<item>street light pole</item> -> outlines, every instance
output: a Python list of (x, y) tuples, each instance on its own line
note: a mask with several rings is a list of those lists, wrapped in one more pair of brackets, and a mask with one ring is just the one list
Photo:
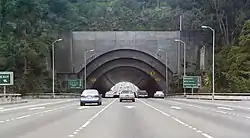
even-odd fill
[(52, 97), (55, 98), (55, 49), (54, 46), (55, 48), (55, 43), (61, 41), (62, 41), (62, 39), (59, 39), (55, 40), (52, 44)]
[(84, 74), (84, 79), (85, 77), (84, 82), (84, 87), (86, 90), (87, 82), (86, 84), (87, 80), (87, 75), (86, 77), (87, 73), (87, 67), (86, 69), (87, 65), (86, 66), (87, 62), (87, 53), (89, 52), (93, 52), (94, 51), (92, 48), (91, 50), (85, 51), (84, 56), (85, 61)]
[(167, 94), (169, 90), (168, 83), (169, 85), (168, 76), (168, 56), (167, 52), (165, 52), (166, 54), (166, 86), (167, 90), (166, 88), (166, 94)]
[(213, 47), (212, 62), (212, 100), (214, 100), (215, 92), (215, 73), (214, 68), (215, 70), (215, 64), (214, 66), (215, 62), (215, 29), (211, 28), (213, 27), (207, 26), (202, 26), (202, 28), (206, 29), (210, 29), (213, 33)]
[[(173, 40), (176, 42), (179, 42), (183, 44), (184, 48), (184, 78), (186, 75), (186, 44), (183, 40), (177, 39)], [(184, 87), (184, 96), (186, 96), (186, 90)]]
[(166, 78), (165, 82), (166, 80), (166, 95), (169, 89), (168, 86), (168, 55), (167, 51), (164, 51), (160, 49), (157, 50), (160, 51), (165, 52), (166, 60), (165, 59), (166, 63), (165, 61), (166, 67), (166, 73), (165, 76), (166, 74), (165, 80)]

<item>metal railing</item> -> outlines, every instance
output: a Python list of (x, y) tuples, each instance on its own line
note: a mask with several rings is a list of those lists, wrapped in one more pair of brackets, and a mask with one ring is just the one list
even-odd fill
[(9, 102), (18, 101), (22, 99), (21, 95), (22, 96), (21, 94), (0, 94), (0, 103)]
[[(53, 98), (52, 93), (26, 93), (23, 97), (23, 98), (28, 99), (32, 99), (36, 98), (41, 99), (51, 99)], [(56, 99), (61, 98), (79, 98), (80, 96), (80, 94), (78, 93), (55, 93), (55, 97)]]

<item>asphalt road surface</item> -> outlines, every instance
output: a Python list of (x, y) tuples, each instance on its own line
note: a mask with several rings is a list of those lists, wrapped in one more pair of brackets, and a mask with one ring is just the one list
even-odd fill
[(10, 105), (0, 106), (0, 138), (86, 138), (249, 138), (250, 134), (250, 102), (234, 102), (212, 101), (189, 100), (175, 99), (136, 99), (136, 103), (128, 102), (120, 103), (118, 99), (103, 99), (103, 106), (92, 106), (94, 105), (80, 107), (78, 100), (72, 100), (33, 100), (27, 103), (15, 105)]

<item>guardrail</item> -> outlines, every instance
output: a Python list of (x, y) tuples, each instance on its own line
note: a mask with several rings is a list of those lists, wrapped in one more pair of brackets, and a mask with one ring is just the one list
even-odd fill
[[(214, 100), (250, 100), (250, 93), (215, 93), (214, 98)], [(193, 94), (187, 93), (185, 96), (184, 93), (174, 93), (172, 94), (167, 94), (166, 98), (167, 97), (172, 98), (179, 98), (196, 99), (200, 99), (211, 100), (212, 98), (212, 93), (195, 93)]]
[(0, 94), (0, 103), (5, 103), (9, 102), (20, 101), (22, 99), (21, 94)]
[(57, 98), (55, 99), (64, 98), (79, 98), (80, 96), (80, 94), (76, 93), (55, 93), (55, 97), (53, 97), (52, 93), (26, 93), (23, 97), (23, 98), (28, 99), (32, 99), (36, 98), (41, 99), (48, 99)]

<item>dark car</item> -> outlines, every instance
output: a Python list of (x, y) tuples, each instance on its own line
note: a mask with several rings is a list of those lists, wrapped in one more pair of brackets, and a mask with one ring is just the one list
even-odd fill
[(139, 91), (137, 97), (140, 98), (148, 98), (148, 93), (146, 91), (142, 90), (143, 91)]

